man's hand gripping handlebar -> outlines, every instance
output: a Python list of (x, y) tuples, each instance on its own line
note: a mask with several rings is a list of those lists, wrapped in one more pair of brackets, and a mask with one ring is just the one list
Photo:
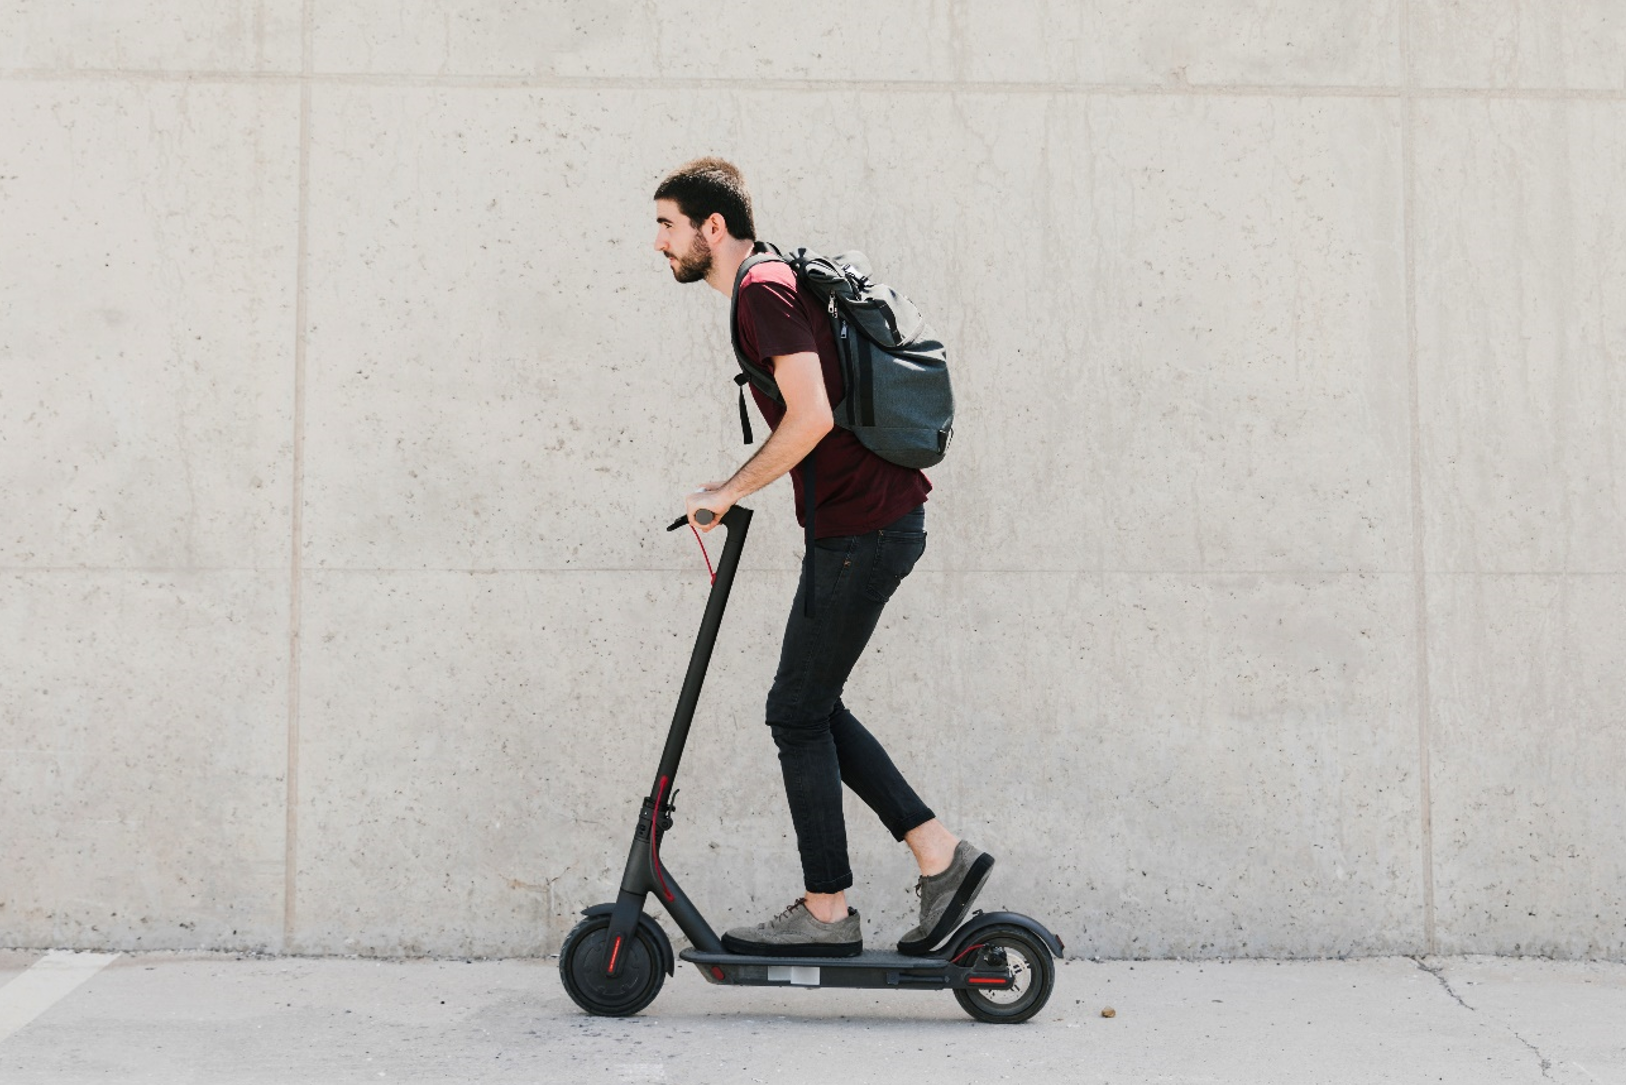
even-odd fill
[[(716, 517), (710, 509), (703, 508), (696, 511), (694, 518), (695, 522), (703, 526), (711, 524)], [(689, 523), (689, 518), (686, 514), (677, 518), (673, 523), (668, 526), (667, 531), (674, 531)]]

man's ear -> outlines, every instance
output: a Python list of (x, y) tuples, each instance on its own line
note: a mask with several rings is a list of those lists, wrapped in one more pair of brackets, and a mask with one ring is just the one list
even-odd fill
[(708, 244), (716, 244), (723, 238), (729, 235), (726, 220), (720, 212), (713, 212), (701, 225), (701, 231)]

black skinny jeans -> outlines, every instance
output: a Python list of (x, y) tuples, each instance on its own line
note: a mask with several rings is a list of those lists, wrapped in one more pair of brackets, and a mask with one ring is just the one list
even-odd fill
[(919, 506), (888, 526), (864, 535), (817, 539), (813, 551), (815, 594), (814, 618), (805, 617), (806, 568), (797, 589), (765, 715), (778, 751), (808, 892), (834, 893), (854, 884), (847, 852), (841, 786), (849, 786), (876, 814), (896, 839), (935, 816), (907, 783), (880, 744), (841, 702), (844, 685), (874, 630), (887, 601), (925, 551), (924, 506)]

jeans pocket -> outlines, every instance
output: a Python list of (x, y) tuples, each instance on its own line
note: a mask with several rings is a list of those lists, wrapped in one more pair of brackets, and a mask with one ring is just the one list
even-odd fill
[(876, 556), (865, 586), (865, 594), (875, 602), (884, 603), (890, 599), (904, 578), (908, 576), (924, 552), (926, 543), (926, 532), (884, 530), (878, 533)]

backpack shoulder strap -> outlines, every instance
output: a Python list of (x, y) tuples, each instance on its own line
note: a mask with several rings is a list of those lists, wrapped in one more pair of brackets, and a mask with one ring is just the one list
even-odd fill
[[(773, 244), (759, 240), (755, 244), (753, 252), (741, 265), (736, 276), (731, 297), (730, 322), (731, 341), (741, 372), (734, 379), (739, 388), (739, 410), (745, 444), (753, 442), (743, 391), (744, 385), (750, 383), (782, 407), (784, 401), (771, 374), (761, 368), (757, 362), (746, 357), (740, 345), (737, 320), (738, 294), (747, 271), (762, 263), (776, 261), (789, 263), (801, 279), (804, 261), (800, 249), (796, 254), (797, 259), (788, 258)], [(814, 615), (813, 548), (815, 527), (816, 493), (814, 455), (811, 451), (800, 464), (804, 478), (804, 534), (805, 538), (804, 571), (805, 578), (804, 615), (811, 619)]]
[(755, 361), (746, 357), (741, 346), (738, 330), (738, 298), (741, 285), (746, 274), (754, 267), (766, 262), (789, 262), (775, 245), (760, 240), (755, 243), (754, 251), (740, 266), (736, 276), (731, 297), (729, 324), (732, 345), (742, 375), (735, 382), (741, 385), (741, 408), (743, 417), (743, 384), (747, 381), (773, 401), (782, 405), (783, 401), (773, 377)]

